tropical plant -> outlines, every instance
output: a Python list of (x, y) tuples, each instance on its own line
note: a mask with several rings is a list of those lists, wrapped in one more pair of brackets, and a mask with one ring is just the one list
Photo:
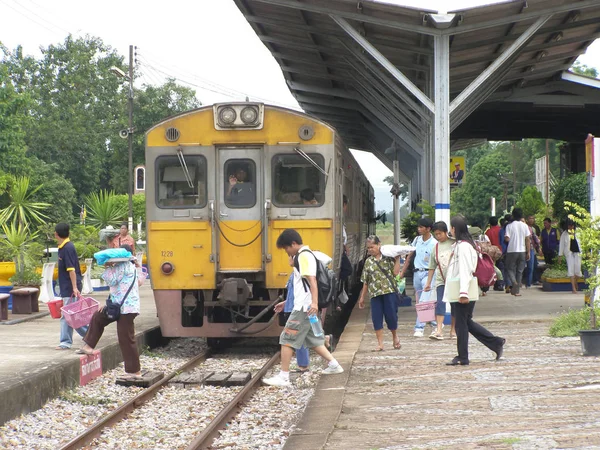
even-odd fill
[(52, 205), (48, 203), (32, 201), (32, 197), (42, 186), (41, 184), (32, 190), (29, 189), (30, 177), (16, 177), (9, 183), (11, 184), (8, 190), (8, 194), (10, 202), (8, 206), (0, 211), (0, 223), (5, 223), (14, 222), (26, 228), (32, 223), (41, 223), (49, 217), (42, 212)]
[(85, 202), (87, 210), (87, 222), (92, 225), (98, 228), (104, 228), (109, 225), (116, 226), (127, 217), (127, 208), (119, 204), (117, 197), (113, 191), (100, 190), (100, 192), (90, 194), (85, 198)]
[(421, 213), (413, 211), (401, 221), (401, 233), (410, 243), (418, 234), (418, 220), (424, 217), (428, 217), (434, 220), (435, 218), (435, 209), (427, 200), (423, 200), (417, 204), (417, 208), (423, 212)]
[(546, 207), (541, 193), (536, 187), (532, 186), (526, 186), (523, 190), (518, 201), (516, 206), (522, 209), (525, 217), (531, 215), (535, 215)]
[(28, 227), (20, 223), (13, 223), (15, 222), (2, 225), (2, 230), (6, 238), (0, 241), (0, 245), (5, 249), (10, 257), (12, 257), (15, 264), (15, 276), (22, 277), (25, 272), (27, 259), (27, 252), (34, 239), (37, 237), (37, 232), (31, 233)]
[[(592, 301), (594, 305), (596, 292), (600, 285), (600, 217), (593, 217), (586, 209), (575, 203), (571, 202), (565, 202), (565, 209), (569, 211), (568, 218), (572, 219), (576, 224), (578, 229), (577, 236), (580, 246), (582, 262), (582, 266), (586, 269), (589, 275), (586, 280)], [(591, 325), (592, 329), (596, 329), (596, 317), (594, 307), (591, 310)]]

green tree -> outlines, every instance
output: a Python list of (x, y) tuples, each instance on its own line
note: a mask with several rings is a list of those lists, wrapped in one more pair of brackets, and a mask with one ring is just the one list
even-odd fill
[(110, 139), (118, 131), (121, 112), (125, 110), (126, 96), (122, 94), (122, 83), (110, 71), (110, 66), (122, 66), (122, 57), (98, 38), (91, 37), (77, 38), (69, 35), (63, 43), (42, 49), (42, 58), (38, 60), (24, 56), (19, 48), (4, 61), (9, 68), (13, 82), (19, 91), (28, 93), (33, 101), (29, 112), (30, 118), (25, 127), (28, 152), (46, 163), (59, 163), (62, 176), (68, 179), (75, 188), (79, 199), (91, 192), (98, 190), (106, 182), (109, 171)]
[(588, 67), (587, 65), (579, 63), (580, 62), (576, 61), (575, 62), (571, 68), (572, 71), (578, 74), (591, 77), (593, 78), (597, 78), (598, 76), (598, 71), (596, 68), (592, 67)]
[(568, 212), (565, 207), (565, 202), (569, 202), (574, 203), (589, 211), (590, 203), (586, 172), (577, 174), (572, 174), (558, 181), (554, 189), (554, 197), (552, 205), (555, 217), (560, 221), (564, 220), (567, 216)]
[[(201, 105), (193, 89), (176, 84), (175, 80), (170, 79), (161, 86), (144, 85), (143, 89), (134, 91), (134, 114), (133, 118), (135, 131), (133, 139), (133, 146), (132, 153), (133, 167), (140, 164), (145, 164), (145, 132), (154, 125), (168, 117), (197, 108)], [(110, 159), (111, 169), (109, 173), (110, 187), (118, 193), (128, 193), (127, 184), (129, 179), (128, 168), (128, 141), (116, 137), (118, 129), (110, 136), (111, 155)], [(119, 116), (120, 129), (127, 129), (127, 111), (125, 108)]]
[(498, 200), (503, 198), (504, 194), (504, 186), (501, 175), (510, 171), (510, 166), (509, 159), (501, 149), (495, 149), (497, 150), (484, 156), (476, 163), (465, 178), (466, 180), (463, 186), (452, 191), (451, 198), (451, 215), (461, 214), (466, 217), (470, 223), (486, 224), (490, 214), (490, 201), (492, 196)]
[(85, 203), (87, 210), (87, 223), (98, 228), (104, 228), (109, 225), (118, 226), (121, 222), (127, 218), (127, 208), (119, 205), (116, 196), (113, 192), (102, 190), (98, 193), (93, 193), (86, 196)]
[[(400, 198), (399, 196), (400, 201), (405, 201), (408, 196), (408, 187), (405, 183), (401, 183), (399, 184), (400, 188)], [(386, 182), (391, 186), (393, 186), (394, 182), (394, 177), (390, 175), (384, 178), (383, 181)]]
[(531, 215), (535, 215), (541, 211), (545, 208), (545, 203), (543, 200), (542, 194), (533, 186), (527, 186), (522, 192), (516, 206), (520, 207), (522, 209), (525, 216)]
[[(133, 213), (134, 229), (136, 223), (138, 223), (140, 219), (145, 225), (146, 219), (146, 200), (144, 194), (137, 194), (132, 196), (133, 209)], [(119, 195), (115, 195), (115, 201), (119, 208), (124, 208), (128, 211), (128, 194), (121, 194)]]

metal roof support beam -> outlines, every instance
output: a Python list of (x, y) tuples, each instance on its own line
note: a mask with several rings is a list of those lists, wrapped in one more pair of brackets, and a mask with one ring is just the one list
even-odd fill
[[(343, 42), (342, 43), (351, 54), (357, 59), (377, 78), (383, 83), (399, 98), (408, 106), (408, 108), (418, 114), (423, 120), (429, 120), (429, 114), (408, 95), (393, 82), (384, 72), (374, 65), (372, 63), (366, 56), (353, 47)], [(375, 81), (374, 80), (371, 76), (371, 81)]]
[(446, 34), (453, 35), (469, 32), (482, 29), (494, 27), (531, 19), (536, 18), (542, 15), (549, 15), (558, 14), (575, 10), (580, 10), (599, 6), (598, 0), (586, 0), (582, 1), (567, 1), (558, 6), (550, 7), (535, 11), (506, 16), (496, 19), (477, 23), (458, 26), (444, 31)]
[(340, 17), (333, 15), (329, 16), (353, 39), (363, 48), (381, 65), (429, 110), (433, 112), (434, 108), (433, 102), (399, 70), (394, 65), (351, 26), (347, 21)]
[[(450, 128), (449, 89), (450, 75), (449, 62), (450, 58), (449, 35), (434, 36), (434, 94), (435, 104), (434, 127), (434, 163), (435, 167), (434, 171), (435, 185), (434, 197), (435, 207), (435, 220), (450, 224), (450, 193), (449, 178), (450, 170), (449, 166), (450, 152)], [(428, 173), (422, 175), (432, 175)]]
[(462, 103), (470, 98), (476, 90), (480, 88), (498, 69), (506, 63), (520, 51), (535, 34), (553, 15), (549, 14), (541, 17), (533, 24), (491, 64), (454, 99), (450, 105), (450, 114)]
[[(421, 125), (415, 116), (411, 116), (411, 112), (402, 107), (405, 106), (395, 101), (394, 97), (389, 90), (370, 75), (357, 70), (359, 78), (355, 75), (350, 75), (367, 90), (373, 95), (380, 98), (380, 102), (389, 108), (389, 112), (393, 114), (395, 109), (402, 116), (401, 119), (406, 119), (406, 128), (410, 130), (413, 135), (420, 138), (424, 138), (424, 133)], [(382, 97), (377, 95), (371, 88), (373, 87), (379, 91), (384, 96)], [(361, 79), (365, 81), (363, 84)]]
[(325, 88), (317, 86), (311, 84), (301, 83), (293, 81), (288, 80), (287, 83), (290, 89), (313, 93), (338, 97), (343, 98), (352, 99), (356, 96), (344, 89), (334, 88)]
[[(255, 0), (255, 1), (287, 8), (298, 9), (311, 12), (330, 15), (333, 14), (337, 16), (342, 17), (360, 22), (369, 23), (386, 27), (430, 35), (434, 36), (442, 34), (440, 30), (420, 25), (414, 25), (410, 23), (401, 22), (393, 19), (385, 19), (374, 17), (364, 14), (342, 10), (335, 10), (330, 6), (322, 6), (318, 4), (311, 4), (294, 0)], [(354, 10), (356, 10), (355, 4), (353, 4)]]

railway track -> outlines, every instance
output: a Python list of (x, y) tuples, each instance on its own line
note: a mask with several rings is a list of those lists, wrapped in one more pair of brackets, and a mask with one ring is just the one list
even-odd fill
[[(94, 424), (62, 447), (61, 450), (73, 450), (82, 448), (101, 436), (103, 431), (125, 419), (133, 411), (139, 408), (159, 393), (175, 377), (181, 373), (189, 371), (208, 359), (212, 355), (211, 350), (207, 350), (191, 359), (177, 369), (166, 376), (160, 381), (152, 385)], [(274, 356), (269, 359), (264, 365), (241, 390), (191, 442), (186, 449), (202, 449), (209, 448), (214, 440), (219, 434), (220, 430), (224, 429), (226, 425), (240, 410), (242, 406), (253, 394), (260, 385), (260, 381), (269, 369), (279, 361), (281, 353), (277, 352)]]

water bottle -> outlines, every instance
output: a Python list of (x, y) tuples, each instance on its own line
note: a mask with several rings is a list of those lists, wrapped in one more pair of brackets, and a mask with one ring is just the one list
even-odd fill
[(311, 326), (313, 332), (316, 337), (320, 337), (324, 335), (322, 327), (318, 318), (316, 315), (312, 315), (308, 317), (310, 318), (309, 319)]

